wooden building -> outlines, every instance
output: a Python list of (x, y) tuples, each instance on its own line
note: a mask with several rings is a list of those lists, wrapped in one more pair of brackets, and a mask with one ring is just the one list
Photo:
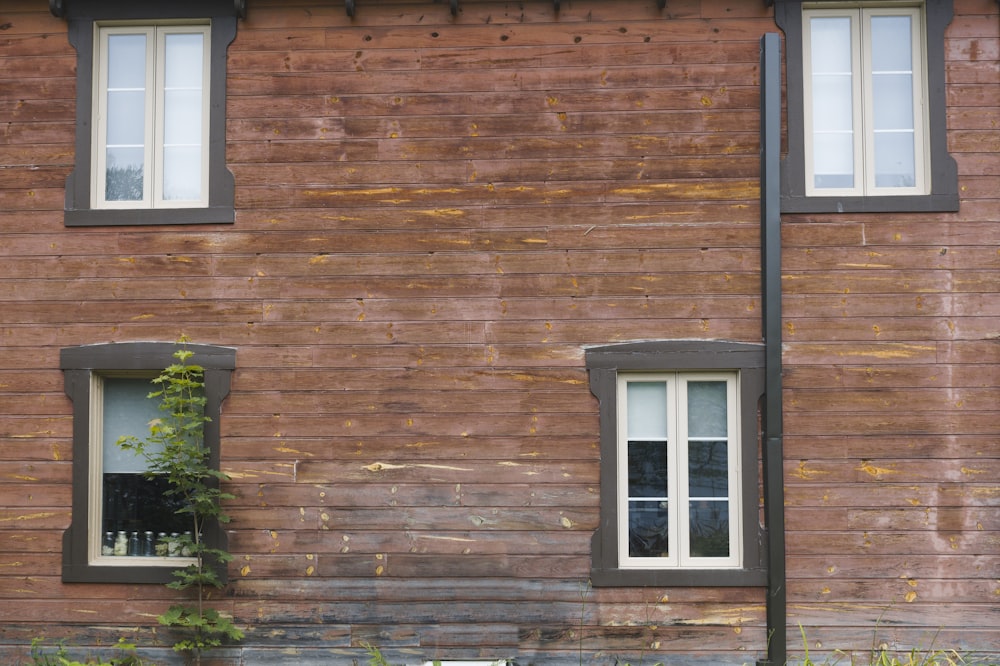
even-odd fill
[[(126, 638), (157, 663), (178, 663), (154, 617), (176, 599), (158, 571), (100, 553), (100, 444), (93, 440), (114, 380), (165, 366), (171, 344), (187, 335), (216, 377), (213, 445), (229, 482), (229, 583), (212, 601), (247, 631), (244, 641), (214, 653), (223, 664), (364, 664), (366, 644), (378, 646), (393, 663), (506, 659), (521, 666), (661, 662), (675, 666), (778, 664), (802, 650), (801, 625), (813, 657), (839, 649), (952, 647), (1000, 663), (1000, 8), (995, 0), (803, 3), (798, 0), (231, 0), (1, 0), (0, 28), (0, 662), (19, 663), (36, 636), (86, 651)], [(145, 125), (135, 136), (126, 116), (141, 106)], [(140, 173), (119, 192), (111, 172)], [(722, 399), (699, 412), (702, 389)]]

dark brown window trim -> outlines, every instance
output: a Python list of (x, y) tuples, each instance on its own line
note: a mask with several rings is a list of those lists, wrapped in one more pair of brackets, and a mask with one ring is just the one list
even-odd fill
[(841, 197), (805, 196), (805, 181), (802, 34), (802, 0), (778, 0), (775, 4), (775, 21), (785, 35), (787, 120), (787, 155), (781, 166), (782, 197), (781, 210), (788, 213), (940, 212), (958, 211), (959, 207), (957, 164), (948, 152), (946, 111), (944, 42), (945, 31), (953, 16), (953, 0), (926, 0), (925, 7), (926, 24), (928, 120), (931, 168), (931, 193), (926, 195)]
[[(59, 9), (68, 22), (69, 41), (77, 52), (77, 114), (74, 170), (67, 179), (64, 222), (65, 226), (167, 225), (182, 224), (232, 224), (235, 220), (235, 181), (226, 164), (225, 152), (226, 144), (226, 82), (227, 48), (236, 36), (237, 18), (233, 0), (173, 0), (169, 2), (136, 2), (132, 0), (65, 0)], [(212, 23), (211, 39), (209, 145), (209, 202), (207, 207), (196, 208), (115, 210), (93, 209), (90, 203), (94, 56), (93, 43), (95, 21), (118, 20), (155, 21), (168, 19), (210, 19)]]
[[(709, 341), (652, 341), (591, 348), (585, 354), (592, 392), (599, 400), (601, 465), (600, 504), (600, 523), (592, 539), (591, 583), (595, 586), (762, 586), (767, 584), (765, 536), (758, 517), (759, 507), (758, 457), (760, 433), (758, 413), (765, 386), (765, 350), (762, 344)], [(743, 566), (738, 569), (623, 569), (618, 566), (617, 539), (618, 532), (617, 507), (618, 496), (616, 463), (618, 446), (616, 386), (618, 372), (650, 371), (682, 371), (686, 370), (734, 370), (740, 372), (742, 504), (745, 515), (743, 531)]]
[[(72, 520), (63, 537), (63, 582), (167, 583), (173, 580), (173, 567), (153, 566), (140, 567), (136, 566), (120, 567), (91, 565), (88, 561), (88, 536), (91, 530), (100, 528), (89, 524), (88, 504), (91, 490), (89, 486), (91, 375), (128, 371), (149, 371), (155, 375), (176, 361), (173, 356), (178, 347), (176, 343), (158, 342), (132, 342), (91, 345), (65, 348), (61, 351), (61, 367), (64, 372), (65, 391), (73, 404), (73, 425)], [(235, 349), (210, 345), (186, 344), (193, 353), (192, 362), (205, 368), (206, 415), (212, 420), (205, 424), (204, 441), (211, 451), (210, 464), (218, 470), (220, 462), (220, 423), (221, 405), (229, 392), (232, 372), (235, 368)], [(226, 549), (227, 535), (216, 523), (206, 529), (205, 542), (212, 547)]]

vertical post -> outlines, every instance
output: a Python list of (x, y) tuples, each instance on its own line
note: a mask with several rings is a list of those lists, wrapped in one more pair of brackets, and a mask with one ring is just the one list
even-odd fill
[(767, 33), (761, 39), (761, 194), (762, 306), (762, 324), (766, 361), (763, 463), (765, 515), (768, 545), (768, 583), (766, 611), (768, 634), (768, 666), (781, 666), (787, 659), (786, 612), (786, 585), (783, 468), (782, 340), (780, 202), (780, 140), (781, 122), (780, 39), (778, 33)]

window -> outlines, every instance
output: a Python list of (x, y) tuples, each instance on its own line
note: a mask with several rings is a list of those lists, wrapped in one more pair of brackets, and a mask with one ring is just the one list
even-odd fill
[(208, 143), (208, 73), (210, 34), (208, 26), (165, 26), (154, 27), (132, 26), (98, 26), (95, 60), (99, 68), (96, 81), (92, 193), (92, 204), (101, 208), (203, 207), (207, 205)]
[(234, 39), (240, 3), (229, 0), (185, 0), (167, 3), (135, 3), (122, 0), (74, 0), (53, 10), (67, 16), (70, 41), (77, 51), (77, 125), (75, 169), (67, 181), (65, 219), (66, 226), (222, 223), (234, 222), (234, 180), (225, 163), (226, 56), (228, 44)]
[(929, 0), (925, 3), (903, 2), (855, 3), (844, 2), (804, 3), (799, 0), (787, 0), (776, 5), (776, 21), (786, 32), (788, 111), (788, 155), (782, 167), (783, 212), (824, 212), (958, 210), (957, 167), (947, 152), (945, 119), (943, 35), (952, 13), (950, 0)]
[[(169, 582), (173, 570), (186, 563), (174, 537), (188, 529), (185, 518), (174, 513), (179, 507), (163, 494), (167, 487), (165, 480), (145, 478), (145, 460), (117, 447), (117, 439), (122, 435), (148, 436), (148, 422), (159, 416), (158, 401), (147, 398), (153, 386), (149, 381), (172, 362), (176, 345), (169, 343), (122, 343), (68, 348), (62, 351), (61, 362), (65, 377), (66, 391), (73, 403), (73, 509), (71, 525), (64, 534), (63, 580), (83, 582)], [(219, 418), (222, 400), (227, 396), (235, 358), (235, 349), (202, 345), (187, 345), (195, 354), (192, 361), (205, 368), (206, 415), (212, 420), (205, 425), (204, 442), (209, 447), (213, 466), (219, 465)], [(225, 536), (216, 524), (204, 537), (209, 544), (224, 544)]]
[(808, 194), (882, 195), (925, 194), (925, 136), (921, 12), (909, 7), (891, 8), (868, 8), (804, 10), (803, 14), (806, 163)]
[(618, 375), (618, 524), (627, 527), (619, 530), (620, 566), (631, 568), (701, 567), (714, 568), (739, 566), (740, 496), (737, 373), (724, 373), (622, 373)]
[(764, 389), (764, 346), (742, 343), (681, 341), (635, 343), (589, 349), (586, 355), (592, 391), (600, 401), (601, 437), (601, 523), (593, 538), (591, 580), (594, 585), (766, 585), (759, 511), (759, 405)]

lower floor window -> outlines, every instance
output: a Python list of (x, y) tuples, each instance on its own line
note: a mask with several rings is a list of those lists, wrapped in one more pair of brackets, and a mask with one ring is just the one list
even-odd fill
[(761, 408), (764, 397), (765, 356), (762, 344), (686, 340), (630, 343), (587, 349), (586, 358), (591, 390), (599, 402), (601, 466), (600, 475), (600, 523), (592, 540), (591, 582), (596, 586), (645, 585), (754, 586), (766, 584), (764, 533), (759, 517)]
[(740, 499), (737, 378), (736, 373), (619, 374), (619, 486), (619, 525), (628, 525), (620, 533), (623, 566), (655, 567), (686, 566), (735, 566), (739, 563)]
[[(61, 360), (67, 394), (73, 403), (73, 518), (63, 537), (63, 581), (71, 582), (163, 583), (172, 581), (174, 570), (184, 566), (186, 536), (193, 537), (192, 521), (164, 476), (150, 475), (146, 456), (118, 445), (121, 437), (132, 437), (147, 442), (147, 453), (155, 452), (149, 440), (151, 422), (164, 417), (160, 398), (150, 395), (163, 387), (151, 381), (174, 363), (178, 346), (172, 343), (140, 342), (89, 345), (62, 349)], [(195, 436), (208, 451), (210, 466), (219, 469), (221, 403), (228, 394), (235, 361), (235, 349), (208, 345), (184, 344), (193, 353), (191, 363), (200, 366), (206, 420)], [(217, 524), (208, 524), (200, 535), (210, 547), (224, 549), (226, 536)]]
[(92, 448), (92, 469), (100, 474), (101, 483), (91, 485), (90, 510), (100, 512), (101, 535), (91, 531), (88, 545), (92, 559), (108, 557), (152, 557), (182, 556), (177, 537), (190, 529), (189, 521), (183, 513), (178, 513), (184, 506), (167, 492), (170, 488), (165, 478), (148, 476), (145, 458), (118, 446), (117, 439), (122, 436), (147, 437), (150, 422), (161, 417), (157, 402), (148, 395), (159, 388), (147, 378), (123, 377), (105, 377), (95, 374), (92, 378), (92, 427), (102, 446)]

